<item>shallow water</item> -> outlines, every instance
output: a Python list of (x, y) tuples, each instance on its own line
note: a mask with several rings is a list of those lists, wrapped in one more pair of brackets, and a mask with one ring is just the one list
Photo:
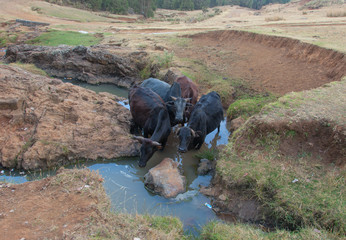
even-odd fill
[[(103, 176), (105, 189), (112, 202), (112, 207), (117, 211), (131, 213), (161, 215), (167, 215), (179, 217), (184, 224), (184, 229), (193, 232), (211, 220), (217, 218), (216, 214), (212, 210), (205, 206), (206, 203), (210, 203), (210, 199), (199, 193), (200, 186), (208, 186), (211, 179), (211, 175), (203, 176), (198, 176), (197, 171), (199, 159), (194, 156), (199, 152), (228, 142), (229, 133), (226, 118), (221, 123), (220, 132), (217, 134), (217, 129), (211, 133), (207, 135), (205, 143), (200, 150), (191, 150), (186, 153), (182, 153), (178, 152), (179, 139), (172, 131), (164, 151), (157, 151), (148, 162), (145, 168), (138, 168), (138, 157), (134, 158), (120, 159), (112, 161), (107, 161), (84, 163), (77, 166), (78, 167), (85, 166), (92, 170), (98, 171)], [(153, 194), (144, 187), (144, 176), (150, 168), (155, 167), (164, 157), (169, 157), (180, 163), (180, 167), (187, 181), (187, 191), (173, 199), (169, 199)], [(22, 172), (0, 169), (0, 181), (5, 181), (17, 183), (21, 183), (42, 178), (48, 175), (54, 175), (56, 171), (38, 172), (33, 173), (27, 172)], [(125, 97), (127, 96), (127, 90), (115, 86), (110, 84), (104, 85), (91, 85), (84, 83), (78, 83), (78, 85), (98, 92), (107, 92)], [(121, 103), (128, 108), (125, 102)]]

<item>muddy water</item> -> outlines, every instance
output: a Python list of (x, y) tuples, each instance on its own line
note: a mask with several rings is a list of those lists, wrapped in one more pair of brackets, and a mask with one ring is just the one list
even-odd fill
[[(192, 150), (186, 153), (178, 153), (179, 140), (175, 134), (171, 133), (164, 151), (157, 151), (144, 168), (138, 168), (138, 157), (109, 161), (85, 163), (76, 167), (86, 166), (92, 170), (98, 171), (104, 178), (104, 186), (107, 193), (111, 200), (113, 208), (117, 211), (131, 213), (161, 215), (169, 215), (179, 217), (184, 224), (184, 229), (193, 232), (211, 220), (218, 218), (213, 211), (204, 205), (210, 203), (210, 199), (199, 193), (200, 186), (209, 186), (211, 175), (203, 176), (198, 176), (197, 171), (199, 159), (195, 157), (197, 153), (209, 148), (214, 148), (219, 145), (227, 143), (229, 135), (226, 118), (221, 124), (220, 132), (214, 131), (207, 135), (204, 146), (199, 150)], [(187, 181), (187, 188), (185, 193), (179, 195), (173, 199), (166, 199), (160, 196), (153, 194), (144, 187), (144, 176), (150, 168), (155, 167), (164, 157), (169, 157), (180, 163), (180, 167)], [(54, 171), (34, 173), (20, 172), (5, 170), (5, 172), (0, 174), (0, 181), (4, 180), (17, 183), (20, 183), (36, 179), (55, 174)], [(92, 85), (81, 83), (77, 85), (99, 92), (108, 92), (123, 97), (127, 97), (127, 90), (106, 84), (98, 85)], [(124, 102), (125, 107), (129, 107)]]

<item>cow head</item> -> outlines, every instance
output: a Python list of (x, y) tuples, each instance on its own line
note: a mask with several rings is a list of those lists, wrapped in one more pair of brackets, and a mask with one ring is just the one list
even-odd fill
[(189, 103), (190, 99), (191, 98), (187, 98), (175, 97), (171, 96), (171, 99), (174, 100), (167, 103), (173, 105), (174, 105), (175, 114), (175, 118), (174, 120), (175, 124), (184, 123), (185, 121), (184, 115), (186, 106), (190, 106), (191, 104)]
[(140, 157), (139, 164), (138, 162), (139, 167), (145, 167), (147, 163), (149, 160), (157, 150), (162, 148), (161, 144), (157, 142), (150, 139), (136, 136), (133, 137), (133, 138), (140, 142), (142, 145), (140, 149)]
[(194, 138), (198, 137), (198, 134), (192, 129), (188, 127), (182, 127), (177, 130), (177, 135), (179, 136), (180, 142), (178, 150), (181, 152), (187, 152), (188, 148), (190, 144), (193, 140)]

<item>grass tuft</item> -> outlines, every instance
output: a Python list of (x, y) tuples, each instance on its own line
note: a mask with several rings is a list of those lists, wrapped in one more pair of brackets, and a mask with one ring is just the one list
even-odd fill
[(244, 119), (246, 119), (253, 115), (257, 113), (259, 113), (263, 106), (267, 104), (276, 100), (276, 97), (272, 95), (262, 95), (264, 96), (259, 95), (254, 97), (246, 98), (237, 100), (230, 105), (227, 111), (227, 114), (229, 118), (233, 119), (241, 116)]

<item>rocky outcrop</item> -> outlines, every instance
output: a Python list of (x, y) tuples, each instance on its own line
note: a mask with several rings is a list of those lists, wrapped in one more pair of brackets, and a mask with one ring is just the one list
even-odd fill
[(6, 50), (5, 61), (9, 63), (19, 61), (23, 63), (31, 63), (44, 70), (51, 76), (62, 78), (73, 78), (93, 84), (102, 83), (112, 83), (124, 87), (129, 87), (140, 78), (138, 73), (148, 65), (147, 52), (135, 52), (128, 54), (116, 54), (97, 47), (90, 47), (78, 46), (74, 47), (63, 45), (58, 47), (38, 46), (28, 45), (24, 44), (11, 46)]
[(129, 133), (129, 128), (131, 116), (129, 111), (117, 102), (118, 98), (113, 95), (106, 93), (99, 94), (59, 80), (32, 74), (18, 68), (4, 65), (0, 65), (0, 165), (9, 168), (20, 168), (27, 169), (48, 168), (73, 162), (79, 159), (88, 159), (95, 160), (101, 158), (109, 159), (121, 157), (138, 155), (138, 143), (132, 140)]
[(180, 174), (178, 167), (178, 163), (169, 158), (164, 158), (162, 162), (153, 168), (149, 170), (149, 172), (144, 176), (145, 180), (145, 186), (154, 192), (167, 198), (171, 198), (175, 197), (180, 193), (185, 192), (185, 177)]

